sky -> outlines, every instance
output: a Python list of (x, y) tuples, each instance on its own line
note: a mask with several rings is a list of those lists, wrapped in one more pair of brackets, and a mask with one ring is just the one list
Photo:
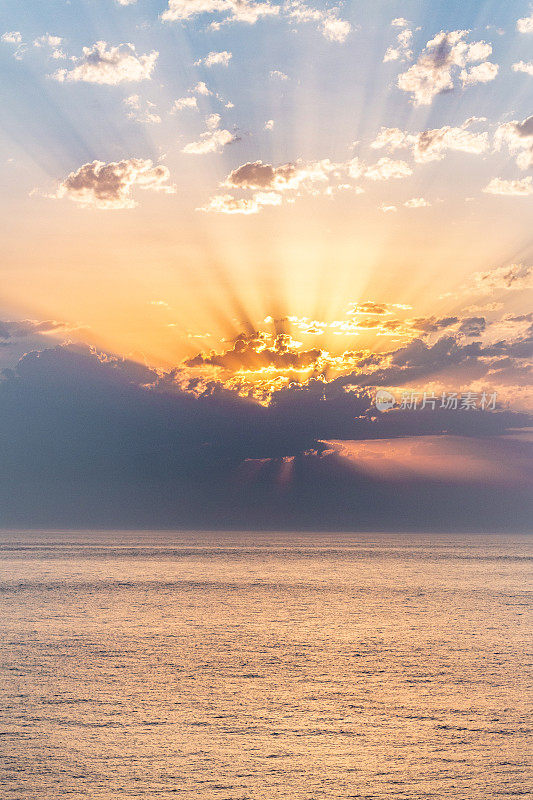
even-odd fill
[[(531, 516), (526, 475), (531, 445), (533, 130), (533, 5), (525, 1), (392, 0), (333, 3), (255, 0), (4, 0), (0, 12), (1, 109), (0, 142), (2, 252), (0, 310), (0, 427), (5, 443), (0, 489), (6, 525), (116, 525), (304, 527), (525, 528)], [(390, 391), (394, 405), (386, 410), (376, 405), (376, 389)]]

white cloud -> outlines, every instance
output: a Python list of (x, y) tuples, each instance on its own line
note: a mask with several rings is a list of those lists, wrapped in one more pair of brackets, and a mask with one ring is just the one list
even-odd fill
[(505, 145), (511, 154), (516, 154), (516, 162), (519, 167), (524, 170), (533, 167), (533, 115), (520, 122), (516, 120), (503, 124), (497, 128), (494, 138), (494, 143), (497, 150), (499, 150)]
[(174, 113), (183, 109), (197, 109), (198, 107), (197, 98), (194, 96), (189, 96), (175, 100), (172, 108), (171, 113)]
[(273, 129), (275, 124), (274, 122), (275, 121), (271, 119), (266, 121), (264, 126), (265, 130), (271, 130)]
[(399, 32), (396, 37), (396, 44), (388, 47), (383, 60), (385, 62), (400, 60), (410, 60), (412, 56), (411, 46), (413, 34), (411, 30), (407, 26), (407, 21), (402, 18), (397, 18), (390, 23), (395, 27), (403, 27), (404, 29)]
[(124, 104), (128, 110), (128, 117), (142, 123), (154, 124), (161, 123), (161, 117), (156, 112), (156, 107), (154, 103), (148, 100), (142, 100), (138, 94), (134, 94), (123, 100)]
[(412, 168), (404, 161), (400, 160), (396, 161), (387, 157), (383, 157), (377, 162), (366, 169), (364, 176), (374, 181), (394, 179), (398, 179), (410, 176), (413, 172)]
[(177, 189), (168, 183), (170, 175), (168, 168), (162, 165), (154, 166), (151, 160), (132, 158), (118, 162), (105, 163), (100, 161), (85, 164), (75, 171), (70, 173), (65, 180), (60, 183), (56, 192), (49, 196), (55, 199), (67, 198), (86, 207), (91, 206), (103, 210), (132, 208), (137, 205), (132, 196), (132, 189), (136, 187), (146, 190), (160, 191), (173, 194)]
[[(469, 31), (463, 30), (449, 31), (442, 31), (429, 41), (415, 64), (398, 76), (398, 86), (401, 90), (411, 93), (414, 105), (430, 105), (437, 94), (453, 90), (458, 72), (464, 86), (495, 79), (498, 67), (485, 59), (492, 53), (492, 45), (482, 41), (468, 43), (464, 41)], [(484, 62), (473, 68), (467, 69), (467, 65), (480, 61)]]
[(116, 85), (122, 82), (135, 82), (145, 80), (150, 78), (158, 57), (157, 51), (142, 55), (137, 54), (134, 45), (128, 43), (113, 47), (102, 41), (98, 41), (91, 47), (83, 47), (83, 57), (78, 59), (75, 67), (71, 70), (63, 69), (57, 71), (52, 77), (59, 81), (81, 81), (101, 84)]
[(207, 67), (211, 67), (217, 65), (228, 66), (229, 63), (232, 57), (232, 53), (228, 51), (222, 51), (218, 52), (212, 51), (205, 57), (196, 61), (195, 64), (197, 66), (202, 64)]
[(273, 5), (269, 2), (253, 2), (253, 0), (169, 0), (168, 7), (161, 16), (164, 21), (171, 21), (186, 20), (198, 15), (207, 14), (225, 15), (225, 21), (234, 21), (254, 24), (262, 17), (275, 15), (279, 14), (279, 6)]
[(284, 8), (289, 17), (299, 22), (315, 22), (318, 28), (328, 41), (344, 43), (353, 28), (349, 22), (338, 17), (339, 9), (335, 7), (325, 10), (308, 7), (302, 0), (289, 0)]
[(117, 3), (122, 6), (127, 6), (136, 3), (136, 0), (116, 0)]
[(411, 148), (416, 162), (421, 163), (442, 159), (448, 150), (459, 151), (474, 154), (483, 154), (489, 150), (489, 140), (487, 132), (474, 133), (468, 130), (469, 126), (482, 120), (471, 118), (458, 127), (445, 126), (439, 129), (428, 130), (414, 134), (410, 134), (398, 128), (382, 128), (375, 140), (370, 144), (373, 149), (386, 149), (392, 152), (398, 149)]
[(533, 33), (533, 11), (529, 17), (525, 17), (517, 20), (517, 30), (522, 33)]
[(520, 61), (513, 64), (512, 67), (513, 71), (518, 72), (522, 72), (527, 74), (533, 76), (533, 62), (528, 62)]
[(53, 35), (47, 33), (35, 39), (33, 44), (37, 47), (41, 47), (46, 46), (54, 49), (59, 47), (63, 41), (61, 37)]
[(425, 198), (421, 197), (417, 197), (406, 201), (403, 205), (408, 208), (419, 208), (428, 207), (431, 205)]
[(213, 93), (211, 91), (203, 81), (199, 81), (195, 86), (192, 91), (203, 96), (209, 96)]
[(1, 40), (6, 43), (15, 44), (22, 44), (22, 36), (20, 32), (16, 31), (12, 31), (10, 32), (6, 32), (1, 36)]
[(14, 54), (15, 59), (21, 60), (23, 55), (27, 49), (26, 45), (23, 42), (21, 33), (18, 31), (8, 31), (3, 34), (0, 38), (1, 41), (7, 44), (15, 45), (16, 46)]
[(231, 195), (227, 194), (223, 195), (217, 195), (211, 198), (205, 207), (198, 209), (202, 211), (229, 214), (241, 214), (245, 215), (256, 214), (265, 206), (279, 206), (282, 202), (282, 196), (274, 192), (257, 192), (250, 198), (245, 198), (237, 199)]
[(493, 178), (483, 190), (483, 192), (493, 194), (508, 196), (526, 196), (533, 195), (533, 179), (530, 175), (524, 178), (513, 180), (503, 180), (499, 178)]
[(485, 83), (494, 80), (497, 75), (499, 70), (499, 65), (486, 61), (467, 70), (463, 69), (460, 74), (460, 76), (463, 86), (472, 85), (479, 83)]
[(384, 203), (380, 205), (380, 210), (385, 213), (397, 212), (397, 207), (394, 205), (388, 205)]
[(270, 71), (269, 75), (271, 78), (278, 79), (284, 81), (288, 79), (288, 77), (286, 74), (279, 70), (275, 69)]
[(186, 144), (182, 151), (183, 153), (198, 155), (219, 152), (227, 145), (239, 140), (236, 135), (225, 129), (219, 128), (221, 117), (217, 114), (212, 114), (207, 117), (206, 122), (207, 130), (201, 134), (199, 140)]

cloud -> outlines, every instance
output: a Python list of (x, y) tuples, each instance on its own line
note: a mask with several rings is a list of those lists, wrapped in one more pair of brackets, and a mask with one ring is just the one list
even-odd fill
[(443, 159), (449, 150), (477, 154), (483, 154), (489, 150), (489, 138), (487, 132), (474, 133), (468, 130), (469, 126), (480, 120), (471, 117), (458, 127), (444, 126), (438, 129), (426, 130), (415, 134), (411, 134), (398, 128), (388, 128), (382, 127), (376, 139), (370, 144), (373, 149), (387, 149), (392, 152), (398, 149), (411, 148), (415, 162), (422, 163)]
[(0, 38), (1, 41), (8, 44), (16, 45), (14, 56), (17, 60), (21, 59), (26, 49), (26, 46), (23, 42), (22, 38), (22, 34), (18, 31), (8, 31), (3, 34)]
[(497, 128), (494, 139), (496, 149), (499, 150), (505, 145), (511, 153), (516, 154), (516, 162), (519, 167), (524, 170), (533, 166), (533, 115), (520, 122), (515, 120), (504, 124)]
[(499, 66), (491, 62), (484, 62), (475, 66), (474, 66), (467, 70), (463, 69), (460, 74), (460, 76), (463, 86), (472, 85), (489, 82), (495, 79), (499, 70)]
[(339, 11), (338, 7), (333, 7), (327, 10), (323, 10), (310, 7), (300, 0), (289, 0), (283, 9), (290, 19), (294, 19), (298, 22), (313, 22), (317, 23), (318, 28), (324, 36), (329, 41), (341, 43), (345, 42), (352, 30), (352, 26), (348, 21), (340, 19), (338, 16)]
[(473, 275), (473, 287), (484, 294), (491, 294), (498, 291), (515, 290), (523, 290), (533, 288), (533, 266), (522, 264), (511, 264), (511, 265), (499, 267), (483, 272), (478, 272)]
[(483, 190), (486, 193), (507, 196), (512, 196), (523, 197), (533, 195), (533, 180), (531, 176), (524, 177), (526, 178), (511, 180), (505, 180), (498, 178), (493, 178)]
[(119, 45), (115, 47), (110, 46), (104, 41), (98, 41), (91, 47), (83, 47), (83, 57), (76, 60), (76, 66), (69, 70), (61, 69), (55, 72), (52, 77), (61, 82), (72, 82), (81, 81), (107, 85), (116, 85), (122, 82), (136, 82), (149, 79), (152, 73), (159, 55), (157, 51), (142, 55), (137, 54), (134, 45), (128, 43)]
[(156, 124), (161, 123), (161, 117), (156, 112), (156, 107), (154, 103), (148, 100), (141, 99), (139, 95), (135, 94), (128, 97), (122, 101), (128, 110), (128, 117), (142, 123), (149, 124)]
[(207, 14), (225, 15), (225, 21), (238, 22), (253, 24), (263, 17), (279, 15), (279, 7), (268, 2), (254, 2), (250, 0), (169, 0), (168, 7), (162, 14), (163, 21), (183, 21), (199, 15)]
[(256, 214), (265, 205), (279, 205), (279, 196), (283, 195), (287, 202), (293, 202), (296, 198), (305, 194), (315, 196), (322, 194), (330, 197), (337, 189), (353, 190), (359, 193), (364, 192), (361, 188), (345, 182), (363, 177), (373, 181), (380, 181), (406, 177), (412, 174), (412, 169), (403, 161), (395, 161), (386, 157), (369, 166), (365, 165), (359, 158), (355, 157), (345, 162), (333, 162), (329, 159), (307, 162), (300, 159), (277, 166), (259, 161), (245, 163), (232, 171), (223, 183), (224, 187), (243, 191), (264, 190), (272, 190), (275, 194), (267, 193), (268, 202), (264, 202), (257, 197), (239, 200), (230, 195), (217, 195), (205, 206), (200, 210), (214, 210), (229, 213)]
[(288, 76), (283, 72), (277, 69), (269, 71), (269, 77), (272, 78), (284, 81), (288, 80)]
[(210, 28), (216, 30), (226, 23), (239, 22), (254, 24), (260, 19), (271, 16), (283, 16), (292, 21), (303, 23), (314, 22), (327, 40), (334, 42), (344, 42), (352, 30), (350, 23), (339, 17), (339, 7), (334, 7), (324, 10), (310, 7), (301, 0), (288, 0), (281, 6), (266, 0), (260, 3), (253, 0), (169, 0), (168, 7), (162, 14), (163, 21), (184, 21), (199, 15), (213, 15), (223, 18), (211, 23)]
[(67, 332), (79, 329), (79, 326), (64, 322), (60, 322), (55, 320), (45, 320), (41, 321), (37, 320), (26, 319), (24, 320), (0, 320), (0, 339), (7, 340), (25, 338), (37, 334), (52, 334), (62, 332)]
[(522, 33), (533, 33), (533, 13), (528, 17), (521, 18), (517, 20), (517, 30)]
[(211, 90), (207, 87), (206, 82), (200, 81), (194, 86), (192, 91), (200, 95), (204, 96), (208, 96), (212, 95)]
[[(464, 41), (469, 31), (463, 30), (442, 31), (427, 43), (416, 63), (398, 77), (398, 88), (411, 94), (414, 105), (430, 105), (435, 97), (442, 92), (450, 91), (455, 87), (457, 76), (466, 85), (493, 80), (496, 76), (499, 67), (486, 60), (492, 51), (491, 45), (483, 41), (468, 43)], [(484, 62), (473, 67), (467, 66), (477, 62)]]
[(421, 197), (416, 197), (408, 200), (403, 203), (404, 206), (408, 208), (419, 208), (428, 207), (431, 205), (425, 198)]
[(513, 63), (512, 67), (513, 71), (518, 72), (522, 72), (533, 76), (533, 62), (529, 62), (519, 61), (520, 62)]
[(383, 157), (365, 170), (365, 176), (371, 180), (378, 181), (393, 179), (400, 179), (412, 175), (413, 171), (411, 167), (406, 162), (393, 160), (387, 157)]
[(270, 164), (264, 164), (260, 161), (249, 162), (238, 167), (229, 174), (225, 182), (227, 186), (242, 188), (268, 188), (272, 187), (279, 188), (288, 184), (294, 177), (296, 173), (296, 167), (292, 164), (285, 164), (278, 167), (274, 167)]
[(52, 58), (57, 59), (62, 59), (66, 58), (66, 53), (59, 48), (63, 41), (62, 37), (56, 35), (52, 35), (48, 33), (36, 38), (33, 43), (35, 47), (41, 48), (42, 47), (52, 49)]
[(175, 100), (172, 109), (171, 113), (185, 109), (198, 109), (197, 97), (193, 96), (189, 96)]
[(195, 64), (197, 66), (202, 64), (207, 67), (211, 67), (217, 65), (227, 66), (232, 58), (232, 53), (228, 51), (222, 51), (218, 52), (212, 51), (207, 56), (196, 61)]
[(228, 214), (241, 214), (245, 215), (256, 214), (265, 206), (277, 206), (282, 204), (282, 196), (274, 192), (259, 192), (254, 194), (251, 198), (245, 198), (237, 199), (231, 195), (227, 194), (221, 195), (216, 195), (210, 199), (206, 205), (198, 210), (208, 212), (212, 212)]
[(265, 122), (264, 127), (265, 130), (271, 130), (273, 129), (275, 124), (274, 121), (275, 120), (270, 119)]
[(238, 141), (239, 137), (227, 130), (219, 127), (221, 117), (217, 114), (211, 114), (206, 120), (206, 124), (207, 130), (201, 134), (199, 140), (186, 144), (182, 150), (185, 153), (198, 155), (219, 152), (227, 145)]
[(67, 198), (86, 207), (91, 206), (102, 210), (134, 208), (137, 204), (131, 196), (134, 188), (171, 193), (176, 192), (175, 187), (168, 183), (170, 175), (168, 168), (162, 165), (153, 166), (152, 160), (132, 158), (118, 162), (105, 163), (100, 161), (85, 164), (75, 171), (70, 173), (66, 179), (60, 183), (56, 192), (52, 197), (58, 199)]
[[(89, 348), (65, 346), (27, 354), (0, 382), (0, 437), (2, 444), (0, 499), (4, 524), (15, 527), (122, 528), (246, 529), (403, 530), (527, 529), (531, 514), (531, 488), (524, 483), (530, 451), (517, 436), (517, 429), (532, 423), (529, 416), (510, 412), (393, 411), (377, 416), (371, 391), (360, 387), (347, 392), (342, 382), (315, 380), (276, 391), (268, 408), (223, 388), (219, 382), (190, 379), (189, 388), (181, 389), (179, 371), (159, 374), (143, 365)], [(394, 454), (422, 448), (423, 457), (441, 468), (438, 478), (381, 472), (374, 478), (337, 451), (353, 442), (368, 440), (368, 448), (357, 460), (367, 465), (371, 443), (379, 438), (382, 454)], [(444, 439), (453, 448), (447, 462), (456, 464), (459, 454), (483, 454), (482, 465), (494, 465), (489, 479), (485, 468), (452, 479), (442, 474), (444, 430), (461, 436), (460, 440)], [(510, 467), (503, 474), (494, 475), (495, 463)], [(439, 439), (417, 438), (439, 433)], [(289, 469), (290, 481), (280, 481)], [(421, 463), (413, 454), (407, 462)]]
[(408, 24), (406, 20), (402, 18), (397, 18), (392, 21), (391, 25), (396, 28), (400, 27), (404, 29), (396, 34), (396, 44), (388, 47), (383, 59), (383, 62), (402, 60), (410, 60), (413, 54), (411, 48), (413, 33), (407, 26)]
[(291, 336), (287, 334), (278, 334), (270, 345), (267, 335), (258, 332), (248, 335), (243, 334), (237, 338), (231, 349), (221, 353), (212, 352), (208, 354), (202, 353), (190, 359), (186, 360), (185, 365), (191, 367), (211, 366), (220, 368), (231, 373), (243, 371), (256, 372), (273, 368), (277, 371), (289, 371), (308, 370), (315, 367), (321, 356), (321, 352), (318, 348), (302, 351), (295, 350)]
[(1, 36), (1, 41), (11, 44), (17, 44), (17, 45), (22, 43), (22, 34), (18, 31), (12, 31), (6, 32)]

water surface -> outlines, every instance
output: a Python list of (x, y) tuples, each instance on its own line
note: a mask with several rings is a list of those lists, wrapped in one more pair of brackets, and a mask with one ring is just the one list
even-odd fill
[(64, 798), (165, 800), (178, 797), (199, 800), (316, 800), (326, 798), (477, 800), (531, 797), (530, 723), (531, 641), (530, 593), (533, 537), (313, 534), (55, 533), (4, 533), (0, 535), (0, 670), (3, 692), (0, 726), (0, 796), (5, 800), (58, 800)]

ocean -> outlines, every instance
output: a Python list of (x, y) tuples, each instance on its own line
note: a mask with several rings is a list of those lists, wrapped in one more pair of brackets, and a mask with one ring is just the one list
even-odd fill
[(2, 682), (0, 792), (1, 800), (117, 800), (121, 798), (209, 800), (434, 799), (480, 800), (532, 797), (531, 728), (531, 576), (533, 536), (472, 535), (110, 532), (3, 532), (0, 536), (0, 673)]

